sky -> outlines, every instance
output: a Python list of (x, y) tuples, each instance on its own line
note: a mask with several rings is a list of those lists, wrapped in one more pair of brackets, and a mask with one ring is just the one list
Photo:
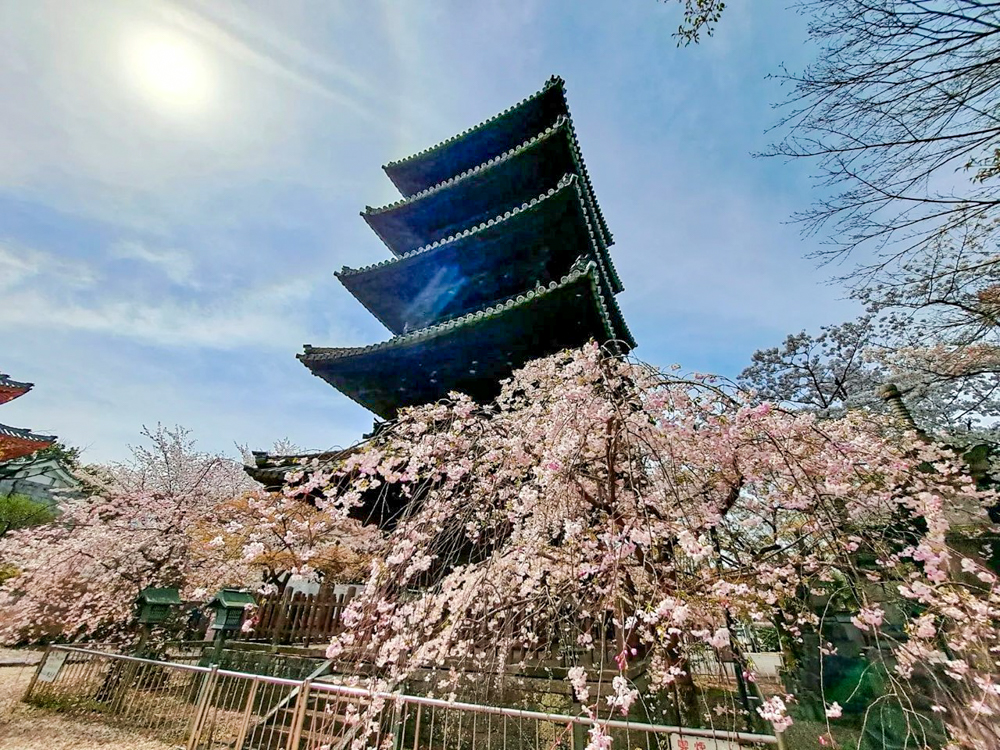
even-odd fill
[(616, 240), (611, 252), (626, 289), (618, 298), (644, 361), (735, 376), (758, 348), (779, 344), (788, 333), (842, 321), (857, 313), (840, 288), (825, 282), (834, 272), (805, 258), (823, 239), (803, 236), (788, 218), (818, 197), (807, 164), (752, 157), (774, 137), (781, 65), (799, 69), (811, 59), (803, 21), (781, 0), (731, 3), (715, 36), (679, 50), (673, 37), (681, 7), (673, 2), (602, 0), (328, 0), (9, 0), (0, 3), (0, 371), (36, 384), (34, 391), (0, 409), (0, 422), (58, 436), (94, 462), (123, 459), (145, 425), (184, 425), (203, 449), (236, 455), (236, 444), (264, 450), (282, 437), (310, 450), (350, 445), (372, 426), (372, 415), (308, 372), (294, 357), (304, 345), (353, 346), (385, 340), (390, 334), (337, 282), (333, 271), (383, 261), (389, 254), (358, 212), (399, 198), (380, 167), (474, 125), (538, 90), (552, 73), (564, 77), (576, 129), (600, 204)]

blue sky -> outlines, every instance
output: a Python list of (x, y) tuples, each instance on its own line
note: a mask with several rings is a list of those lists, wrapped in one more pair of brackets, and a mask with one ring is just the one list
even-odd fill
[[(605, 215), (617, 241), (611, 251), (626, 288), (619, 301), (639, 344), (636, 355), (653, 363), (735, 375), (756, 348), (777, 344), (788, 332), (843, 320), (855, 311), (804, 255), (820, 240), (802, 238), (786, 219), (815, 198), (806, 165), (750, 157), (766, 145), (782, 88), (766, 75), (809, 61), (804, 24), (781, 0), (732, 3), (717, 34), (696, 47), (677, 49), (671, 35), (679, 21), (679, 7), (650, 0), (341, 1), (272, 3), (265, 0), (36, 0), (0, 4), (0, 371), (37, 384), (32, 393), (3, 407), (1, 421), (59, 435), (94, 461), (122, 458), (143, 424), (178, 423), (192, 429), (202, 448), (233, 453), (236, 442), (264, 448), (282, 436), (310, 449), (350, 444), (371, 426), (371, 415), (314, 377), (294, 359), (302, 344), (358, 346), (389, 335), (334, 279), (333, 270), (380, 261), (388, 253), (357, 212), (398, 198), (379, 167), (475, 124), (537, 90), (553, 72), (565, 78), (576, 129)], [(151, 90), (135, 51), (164, 38), (179, 46), (197, 63), (192, 84), (173, 99)]]

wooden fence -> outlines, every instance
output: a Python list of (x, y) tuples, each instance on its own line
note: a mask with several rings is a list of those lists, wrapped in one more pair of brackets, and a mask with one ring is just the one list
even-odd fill
[[(342, 617), (347, 605), (358, 592), (358, 587), (351, 586), (338, 595), (332, 587), (323, 587), (316, 595), (296, 592), (258, 596), (258, 604), (251, 631), (234, 634), (234, 639), (302, 647), (322, 647), (343, 630)], [(513, 646), (504, 658), (507, 663), (521, 665), (530, 672), (564, 668), (577, 664), (614, 670), (617, 656), (626, 648), (623, 633), (609, 621), (586, 629), (594, 635), (591, 648), (583, 648), (576, 640), (578, 629), (566, 634), (557, 626), (549, 632), (541, 631), (537, 643), (530, 647)], [(488, 650), (496, 644), (484, 644), (484, 650)]]
[[(234, 634), (234, 639), (304, 647), (325, 645), (337, 634), (343, 630), (342, 617), (347, 605), (358, 592), (358, 587), (351, 586), (338, 595), (333, 589), (324, 587), (316, 595), (296, 592), (258, 596), (258, 604), (251, 631)], [(607, 668), (614, 668), (615, 658), (624, 648), (624, 640), (620, 631), (609, 622), (606, 626), (593, 627), (594, 641), (592, 648), (582, 648), (576, 642), (576, 632), (567, 635), (559, 632), (559, 628), (540, 633), (539, 641), (531, 647), (514, 646), (505, 658), (506, 663), (528, 665), (536, 669), (565, 667), (580, 664), (590, 667), (603, 664)]]
[(313, 595), (300, 592), (266, 595), (260, 598), (253, 629), (245, 636), (255, 640), (267, 640), (276, 644), (301, 644), (305, 646), (325, 643), (342, 630), (342, 616), (346, 606), (357, 593), (357, 588), (352, 586), (344, 593), (336, 594), (333, 589), (325, 588)]

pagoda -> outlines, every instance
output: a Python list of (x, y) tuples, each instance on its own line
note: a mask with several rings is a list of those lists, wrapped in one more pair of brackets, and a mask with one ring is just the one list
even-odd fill
[[(38, 435), (28, 430), (7, 426), (0, 423), (0, 462), (5, 462), (26, 456), (34, 452), (50, 446), (57, 440), (54, 436)], [(33, 384), (13, 380), (7, 375), (0, 372), (0, 404), (4, 404), (28, 392), (32, 388)]]
[(624, 289), (608, 252), (613, 240), (597, 202), (572, 123), (562, 78), (554, 77), (537, 93), (477, 126), (428, 149), (382, 167), (402, 196), (397, 202), (378, 208), (367, 207), (361, 215), (392, 254), (387, 260), (359, 269), (343, 267), (335, 276), (393, 335), (387, 341), (363, 347), (306, 347), (297, 357), (310, 371), (384, 420), (392, 419), (400, 408), (433, 402), (456, 390), (483, 402), (498, 394), (501, 381), (528, 361), (595, 341), (622, 355), (636, 346), (614, 297)]

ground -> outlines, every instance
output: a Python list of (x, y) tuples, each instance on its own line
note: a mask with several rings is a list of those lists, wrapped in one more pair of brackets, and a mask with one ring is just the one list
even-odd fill
[[(166, 744), (127, 730), (93, 722), (88, 722), (32, 708), (20, 702), (34, 671), (34, 666), (27, 664), (19, 666), (0, 666), (0, 750), (177, 750), (180, 746)], [(12, 654), (0, 649), (0, 665)]]

